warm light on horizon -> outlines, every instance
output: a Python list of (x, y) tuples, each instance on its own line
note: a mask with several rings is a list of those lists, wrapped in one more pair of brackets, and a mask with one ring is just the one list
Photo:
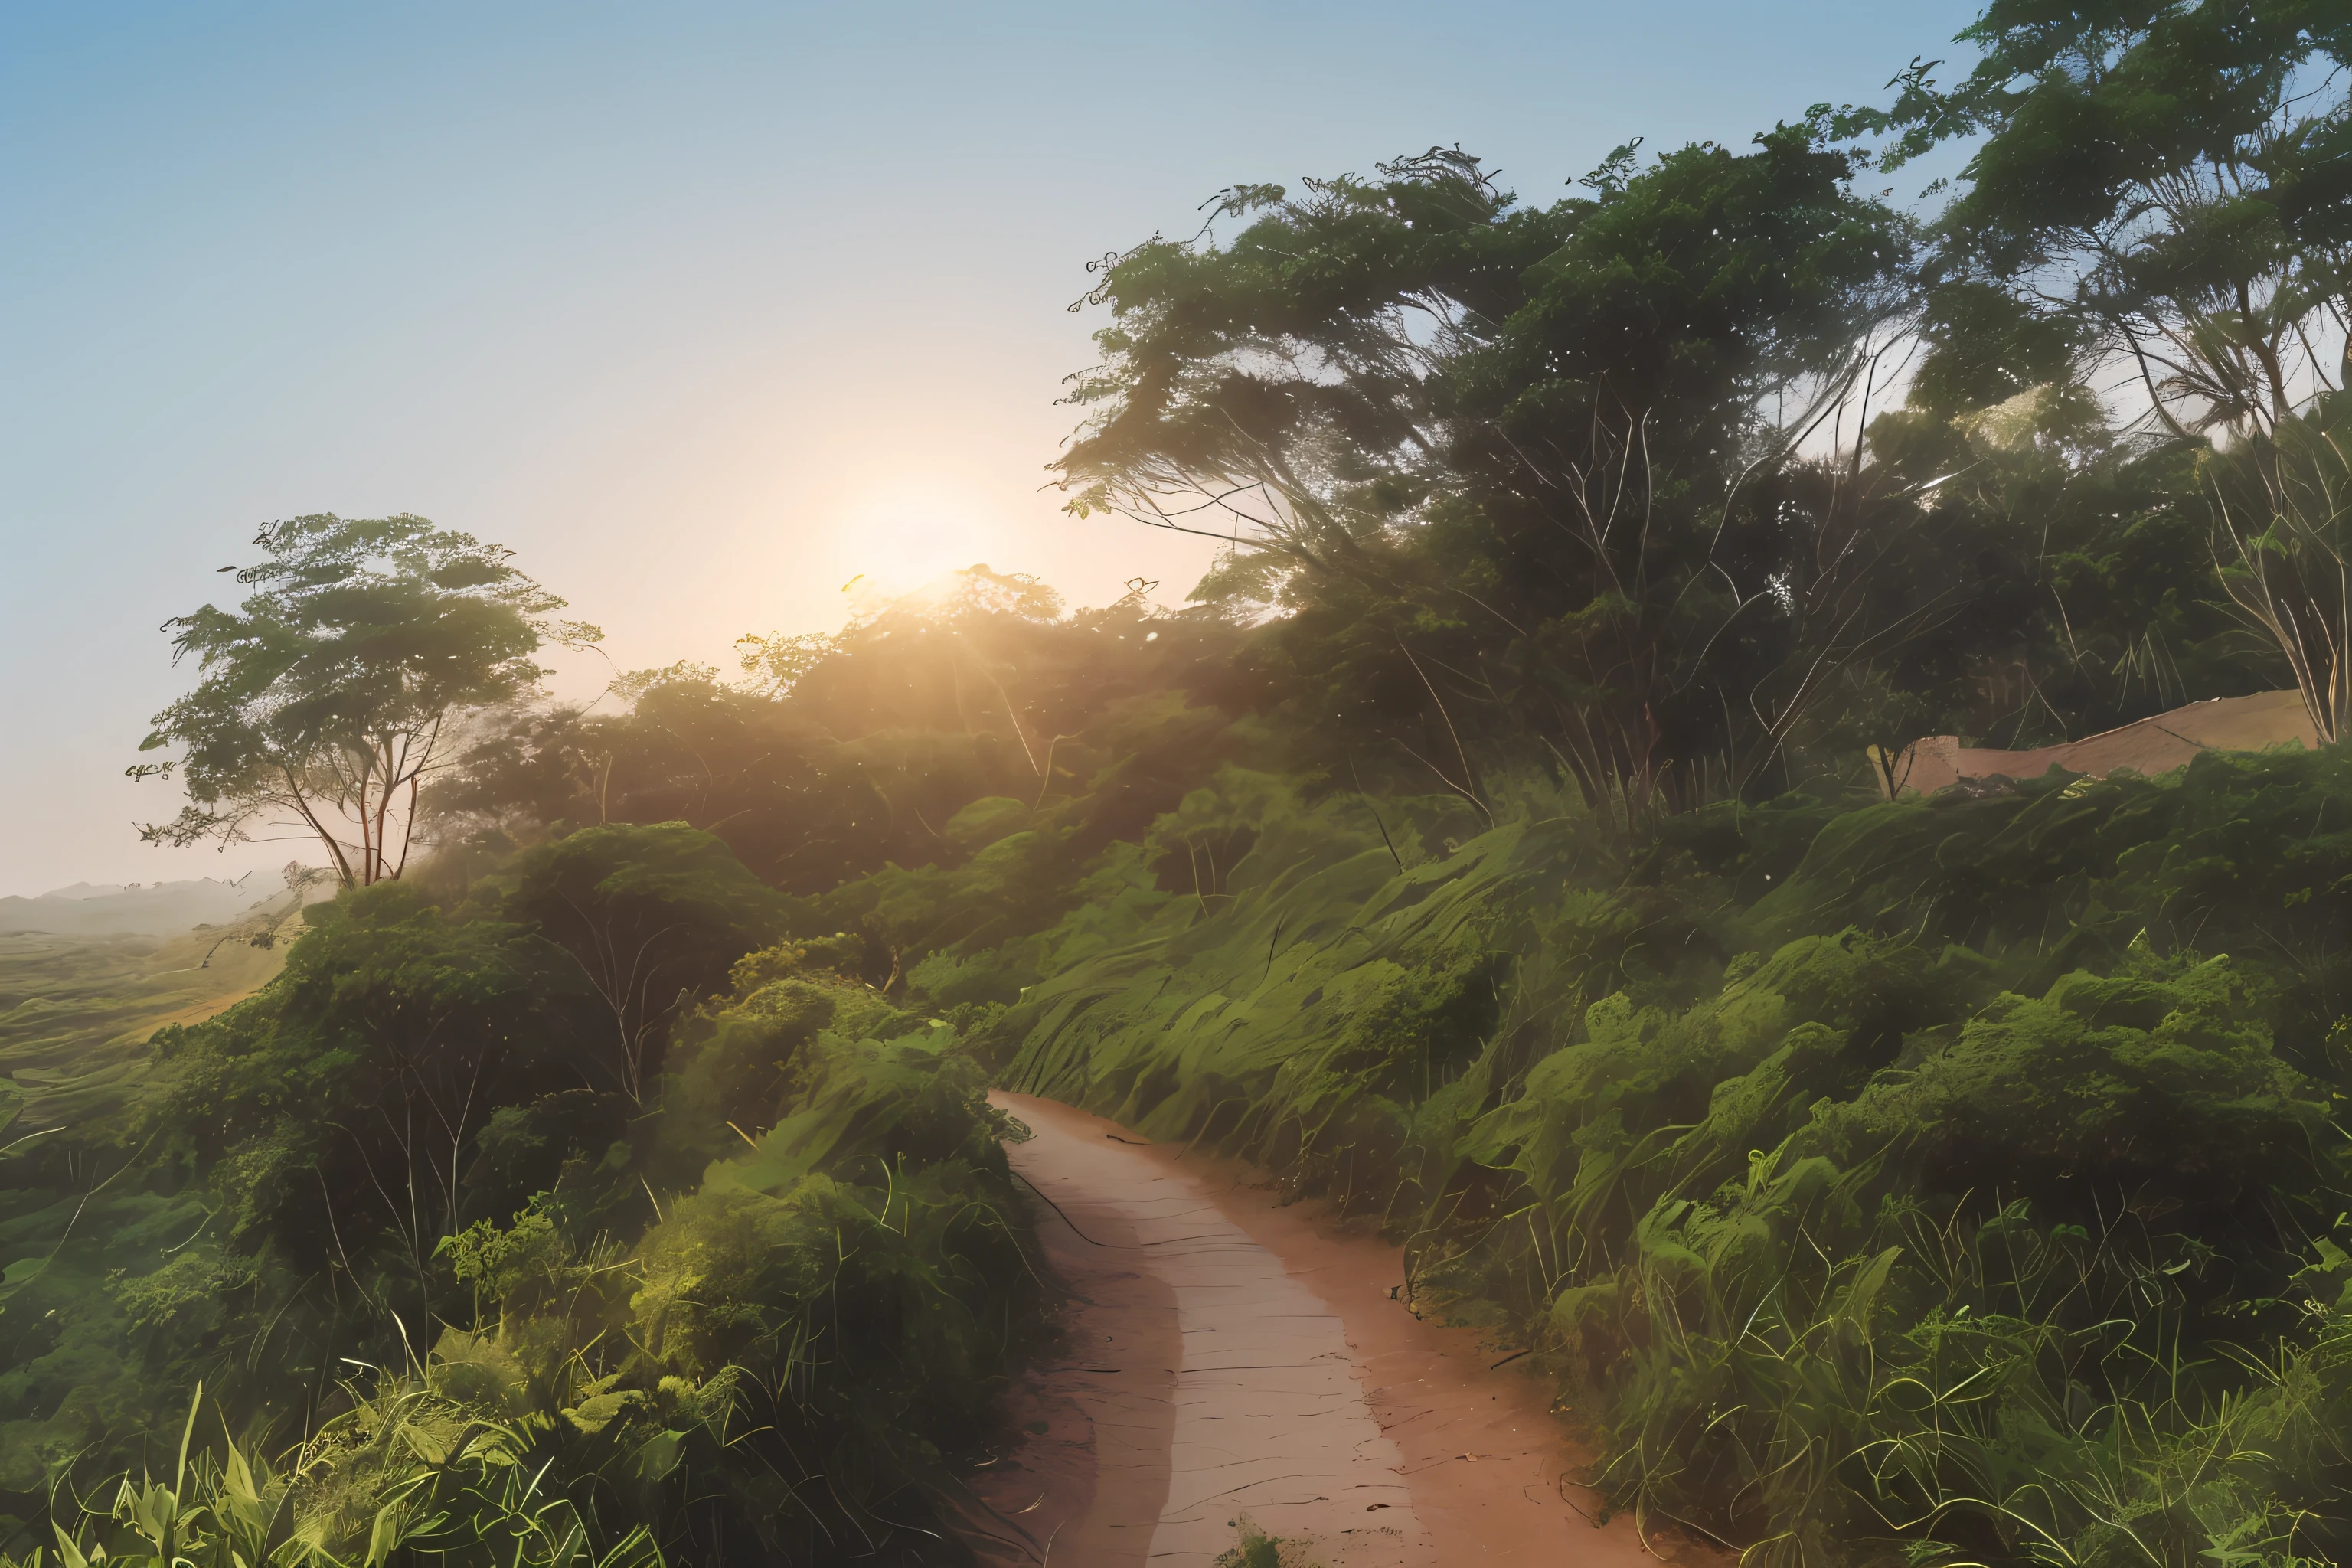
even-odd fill
[(874, 598), (891, 599), (912, 594), (980, 562), (1001, 565), (1011, 542), (997, 521), (979, 514), (969, 500), (924, 489), (868, 497), (827, 528), (823, 553), (837, 569), (836, 585), (845, 596), (845, 617)]
[[(1066, 307), (1100, 280), (1084, 263), (1159, 231), (1192, 233), (1200, 200), (1235, 183), (1362, 170), (1401, 150), (1461, 141), (1530, 192), (1559, 190), (1630, 135), (1738, 143), (1798, 103), (1853, 100), (1922, 46), (1972, 21), (1976, 5), (1852, 10), (1832, 34), (1793, 25), (1804, 7), (1709, 5), (1705, 28), (1637, 6), (1504, 7), (1515, 50), (1399, 51), (1389, 20), (1340, 27), (1317, 7), (1262, 7), (1246, 24), (1261, 58), (1318, 62), (1279, 95), (1230, 65), (1230, 26), (1151, 7), (1111, 8), (1079, 28), (1054, 8), (146, 8), (134, 26), (101, 8), (16, 7), (0, 110), (20, 145), (44, 149), (12, 167), (6, 355), (22, 396), (5, 431), (15, 543), (0, 647), (16, 672), (8, 734), (44, 763), (0, 776), (14, 837), (0, 862), (0, 892), (275, 869), (272, 847), (155, 849), (131, 829), (159, 808), (121, 774), (151, 716), (186, 687), (155, 626), (213, 596), (261, 521), (318, 510), (366, 518), (409, 510), (513, 550), (522, 568), (608, 634), (601, 656), (548, 655), (562, 700), (590, 701), (616, 673), (693, 659), (734, 676), (738, 637), (835, 631), (856, 611), (842, 585), (860, 574), (898, 592), (976, 563), (1044, 578), (1075, 607), (1109, 605), (1139, 576), (1177, 605), (1213, 559), (1214, 542), (1115, 519), (1066, 517), (1045, 471), (1087, 412), (1064, 401), (1108, 311)], [(1068, 84), (1091, 79), (1187, 94), (1197, 113), (1111, 116), (1071, 134)], [(1623, 62), (1563, 99), (1551, 64), (1566, 52)]]

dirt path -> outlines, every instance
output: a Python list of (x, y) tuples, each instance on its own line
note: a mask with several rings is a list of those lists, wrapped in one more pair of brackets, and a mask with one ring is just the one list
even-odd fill
[(1491, 1366), (1475, 1333), (1419, 1320), (1390, 1295), (1400, 1278), (1396, 1250), (1370, 1237), (1341, 1235), (1244, 1182), (1245, 1173), (1142, 1142), (1121, 1127), (1054, 1102), (1002, 1093), (991, 1097), (1037, 1134), (1009, 1151), (1015, 1170), (1060, 1212), (1041, 1225), (1041, 1242), (1074, 1296), (1067, 1356), (1036, 1373), (1015, 1395), (1015, 1417), (1033, 1436), (981, 1482), (982, 1494), (1070, 1568), (1207, 1568), (1234, 1543), (1241, 1512), (1328, 1568), (1432, 1568), (1477, 1563), (1625, 1567), (1656, 1563), (1623, 1519), (1595, 1531), (1591, 1497), (1560, 1480), (1579, 1466), (1536, 1380)]

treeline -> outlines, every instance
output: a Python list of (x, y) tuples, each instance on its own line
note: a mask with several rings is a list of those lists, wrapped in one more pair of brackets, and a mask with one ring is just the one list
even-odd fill
[[(263, 531), (246, 602), (173, 623), (200, 680), (150, 737), (193, 800), (163, 842), (306, 823), (343, 880), (260, 995), (156, 1038), (143, 1070), (0, 1090), (0, 1551), (166, 1562), (950, 1562), (1035, 1549), (955, 1482), (998, 1442), (992, 1399), (1051, 1331), (983, 1087), (1003, 1081), (1244, 1155), (1402, 1242), (1412, 1296), (1528, 1345), (1591, 1430), (1612, 1504), (1778, 1562), (2189, 1563), (2335, 1560), (2352, 1533), (2343, 1005), (2352, 857), (2345, 769), (2344, 346), (2352, 181), (2347, 21), (2326, 5), (2210, 3), (2121, 14), (1998, 4), (1969, 36), (1984, 63), (1948, 89), (1916, 67), (1885, 110), (1818, 109), (1742, 148), (1620, 149), (1563, 201), (1523, 204), (1454, 150), (1349, 177), (1223, 192), (1209, 231), (1124, 252), (1100, 282), (1102, 362), (1076, 384), (1089, 421), (1057, 466), (1075, 504), (1235, 540), (1181, 612), (1134, 597), (1075, 614), (1036, 580), (978, 568), (825, 637), (748, 637), (738, 673), (685, 664), (628, 677), (584, 710), (536, 696), (536, 648), (595, 639), (499, 550), (415, 519), (299, 518)], [(2321, 750), (2204, 758), (2167, 779), (2048, 777), (1892, 800), (1883, 762), (1922, 733), (2029, 747), (2221, 695), (2301, 690)], [(1873, 195), (1913, 157), (1974, 136), (1965, 184), (1924, 221)]]

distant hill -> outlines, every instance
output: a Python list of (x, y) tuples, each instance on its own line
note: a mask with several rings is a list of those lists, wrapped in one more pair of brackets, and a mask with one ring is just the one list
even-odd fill
[(140, 935), (170, 936), (201, 925), (231, 921), (262, 900), (283, 893), (282, 886), (249, 876), (232, 881), (209, 879), (127, 886), (100, 886), (83, 882), (30, 898), (16, 896), (0, 898), (0, 934), (26, 932), (84, 936)]

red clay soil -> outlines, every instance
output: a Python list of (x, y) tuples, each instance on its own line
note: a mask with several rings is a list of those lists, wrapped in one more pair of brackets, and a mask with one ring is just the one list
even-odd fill
[(1930, 794), (1963, 780), (2002, 776), (2014, 780), (2038, 778), (2054, 765), (2069, 772), (2103, 776), (2126, 769), (2150, 778), (2184, 765), (2202, 750), (2260, 750), (2294, 741), (2308, 750), (2316, 746), (2316, 731), (2299, 691), (2286, 690), (2197, 703), (2073, 742), (2024, 752), (1963, 747), (1955, 736), (1925, 737), (1897, 754), (1889, 771), (1893, 791)]
[(1584, 1468), (1538, 1381), (1496, 1361), (1475, 1332), (1420, 1318), (1392, 1295), (1402, 1278), (1398, 1249), (1276, 1199), (1250, 1171), (1142, 1141), (1124, 1128), (1058, 1103), (1000, 1092), (991, 1098), (1036, 1134), (1008, 1150), (1014, 1168), (1050, 1205), (1038, 1227), (1045, 1256), (1067, 1291), (1065, 1354), (1034, 1371), (1013, 1394), (1013, 1420), (1026, 1440), (975, 1479), (974, 1489), (1004, 1520), (993, 1560), (1097, 1568), (1206, 1568), (1234, 1544), (1241, 1514), (1290, 1543), (1284, 1559), (1337, 1568), (1433, 1568), (1478, 1563), (1612, 1568), (1714, 1557), (1675, 1539), (1641, 1540), (1629, 1518), (1595, 1528), (1593, 1498), (1565, 1479)]

